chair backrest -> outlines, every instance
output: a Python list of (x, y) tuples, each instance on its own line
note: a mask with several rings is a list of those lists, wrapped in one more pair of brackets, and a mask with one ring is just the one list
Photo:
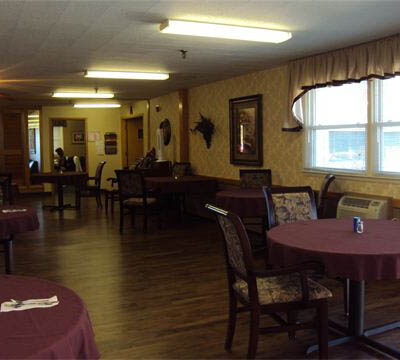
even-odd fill
[(125, 199), (133, 197), (141, 197), (146, 198), (146, 190), (145, 183), (143, 175), (141, 171), (133, 170), (115, 170), (115, 172), (117, 177), (118, 189), (121, 202)]
[(272, 186), (272, 177), (270, 169), (264, 169), (250, 170), (240, 169), (239, 172), (240, 180), (240, 184), (241, 188), (260, 188), (264, 186)]
[(103, 169), (106, 162), (107, 161), (101, 161), (97, 166), (95, 174), (95, 187), (96, 185), (99, 189), (101, 185), (101, 181), (102, 173)]
[(318, 218), (324, 218), (325, 216), (327, 204), (328, 194), (328, 190), (331, 183), (335, 180), (335, 176), (332, 174), (327, 174), (324, 179), (319, 193), (317, 207)]
[(215, 215), (224, 240), (224, 249), (228, 275), (228, 280), (231, 286), (235, 283), (237, 276), (249, 284), (249, 294), (253, 292), (252, 288), (255, 287), (255, 276), (251, 274), (254, 269), (254, 261), (252, 255), (251, 247), (246, 230), (240, 218), (235, 214), (224, 210), (206, 203), (205, 207)]
[(12, 182), (12, 174), (10, 173), (0, 173), (0, 187), (2, 194), (2, 199), (3, 205), (6, 204), (13, 204)]
[(73, 159), (73, 161), (75, 165), (75, 170), (76, 172), (80, 172), (84, 171), (82, 169), (80, 158), (78, 156), (74, 156)]
[(268, 229), (278, 225), (303, 220), (317, 219), (317, 214), (314, 193), (311, 187), (308, 186), (304, 187), (287, 187), (277, 188), (263, 187), (263, 190), (266, 202)]
[(188, 175), (190, 175), (191, 171), (191, 163), (189, 162), (176, 162), (173, 164), (172, 171), (172, 176), (175, 177), (180, 177)]

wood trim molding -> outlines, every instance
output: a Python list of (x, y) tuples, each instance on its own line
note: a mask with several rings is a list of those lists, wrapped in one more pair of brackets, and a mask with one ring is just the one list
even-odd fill
[(189, 143), (188, 116), (189, 112), (188, 105), (188, 89), (179, 90), (179, 141), (180, 147), (179, 162), (189, 162)]

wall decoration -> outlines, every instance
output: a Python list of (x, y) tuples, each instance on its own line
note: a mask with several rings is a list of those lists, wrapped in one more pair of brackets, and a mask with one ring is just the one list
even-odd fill
[(116, 154), (117, 154), (117, 134), (113, 132), (108, 132), (104, 134), (104, 144), (105, 154), (111, 155)]
[(29, 153), (32, 154), (36, 154), (36, 130), (35, 128), (31, 128), (28, 130), (29, 146)]
[(164, 119), (160, 124), (159, 128), (162, 129), (163, 129), (164, 145), (166, 146), (170, 143), (171, 135), (171, 127), (170, 122), (168, 119)]
[(254, 166), (263, 165), (262, 110), (262, 95), (258, 94), (234, 99), (230, 99), (229, 103), (230, 125), (230, 163), (235, 164)]
[(75, 144), (84, 144), (85, 142), (85, 133), (83, 132), (72, 132), (72, 143)]
[(200, 121), (196, 122), (195, 121), (196, 125), (194, 129), (189, 129), (194, 133), (198, 131), (202, 134), (204, 139), (206, 143), (207, 148), (210, 148), (212, 139), (212, 135), (213, 135), (215, 130), (215, 126), (214, 125), (210, 119), (205, 117), (200, 113)]
[(88, 142), (93, 142), (100, 141), (100, 131), (89, 131), (88, 134)]

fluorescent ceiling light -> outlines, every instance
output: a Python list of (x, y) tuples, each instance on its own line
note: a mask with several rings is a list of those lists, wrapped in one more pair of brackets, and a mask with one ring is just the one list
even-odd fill
[(290, 32), (250, 27), (230, 25), (197, 22), (174, 20), (167, 20), (160, 25), (160, 32), (165, 33), (198, 36), (218, 38), (266, 42), (278, 43), (283, 42), (291, 38), (293, 36)]
[(92, 92), (88, 93), (80, 92), (55, 92), (54, 94), (53, 92), (53, 97), (64, 98), (111, 98), (115, 97), (113, 93), (98, 93)]
[(151, 80), (165, 80), (169, 78), (169, 74), (165, 73), (138, 72), (133, 72), (111, 71), (95, 71), (89, 70), (85, 72), (85, 77), (96, 78), (124, 79), (128, 79)]
[(28, 119), (38, 119), (39, 117), (39, 115), (37, 114), (31, 114), (33, 115), (28, 115)]
[(99, 104), (101, 103), (96, 104), (92, 103), (93, 104), (77, 103), (79, 104), (74, 104), (74, 107), (77, 108), (118, 108), (122, 106), (119, 104), (113, 103), (115, 104)]

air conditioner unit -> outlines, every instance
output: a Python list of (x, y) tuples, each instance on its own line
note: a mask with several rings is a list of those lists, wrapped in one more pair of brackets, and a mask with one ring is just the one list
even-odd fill
[(340, 200), (338, 204), (337, 213), (337, 217), (338, 219), (354, 217), (355, 216), (359, 216), (363, 219), (389, 219), (391, 212), (391, 199), (382, 197), (383, 198), (375, 198), (371, 196), (354, 195), (350, 194), (345, 194)]

